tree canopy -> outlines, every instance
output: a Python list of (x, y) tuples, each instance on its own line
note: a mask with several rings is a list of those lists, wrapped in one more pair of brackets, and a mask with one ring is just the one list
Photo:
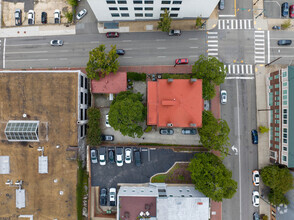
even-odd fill
[(223, 83), (225, 79), (226, 75), (226, 70), (224, 66), (224, 64), (214, 57), (205, 57), (204, 55), (200, 55), (199, 59), (198, 59), (192, 67), (193, 78), (194, 77), (200, 79), (202, 79), (203, 83), (203, 97), (205, 100), (209, 100), (213, 98), (215, 95), (215, 91), (214, 87)]
[(164, 14), (162, 14), (162, 15), (159, 22), (158, 23), (158, 29), (159, 29), (164, 32), (169, 32), (172, 20), (170, 16), (170, 12), (169, 11), (165, 9)]
[(219, 158), (213, 154), (207, 153), (199, 153), (192, 159), (188, 167), (189, 172), (190, 171), (192, 180), (195, 185), (195, 189), (201, 192), (206, 196), (212, 199), (212, 200), (220, 202), (223, 199), (229, 199), (233, 197), (236, 192), (237, 188), (237, 182), (232, 179), (232, 172), (227, 169)]
[(133, 93), (129, 91), (124, 92), (120, 92), (113, 101), (110, 107), (109, 116), (109, 123), (115, 130), (119, 130), (124, 136), (129, 136), (134, 138), (137, 137), (141, 137), (143, 134), (143, 130), (139, 123), (144, 121), (146, 117), (146, 109), (142, 103), (142, 94), (138, 93)]
[(222, 154), (227, 155), (228, 151), (228, 150), (227, 146), (231, 143), (229, 143), (229, 138), (228, 136), (230, 132), (230, 129), (226, 121), (221, 119), (216, 119), (212, 113), (212, 112), (204, 110), (202, 116), (202, 127), (198, 129), (199, 131), (200, 141), (204, 147), (205, 147), (211, 150), (216, 150), (221, 152)]
[(111, 45), (111, 49), (107, 54), (105, 51), (106, 47), (102, 44), (98, 46), (100, 47), (95, 48), (89, 52), (89, 60), (86, 67), (87, 75), (90, 79), (94, 79), (98, 80), (101, 78), (103, 78), (111, 72), (116, 73), (118, 69), (119, 65), (119, 64), (118, 60), (117, 62), (118, 56), (116, 53), (116, 46)]

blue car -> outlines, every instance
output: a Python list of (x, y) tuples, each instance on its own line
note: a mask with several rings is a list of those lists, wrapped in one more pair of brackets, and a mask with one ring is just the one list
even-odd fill
[(253, 130), (251, 131), (252, 139), (252, 143), (254, 144), (258, 144), (258, 134), (257, 130)]
[(284, 2), (281, 7), (281, 14), (283, 17), (287, 17), (289, 12), (289, 6), (287, 2)]

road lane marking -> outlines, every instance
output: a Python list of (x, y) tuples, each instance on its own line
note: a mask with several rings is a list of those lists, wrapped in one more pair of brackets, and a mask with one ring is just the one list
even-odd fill
[(68, 58), (59, 58), (59, 60), (68, 60)]
[(121, 58), (128, 59), (133, 58), (131, 57), (124, 56), (124, 57)]
[(42, 43), (38, 44), (17, 44), (7, 45), (5, 45), (10, 47), (11, 45), (12, 47), (17, 46), (35, 46), (46, 45), (50, 46), (50, 44), (48, 43)]
[(213, 32), (207, 31), (207, 34), (218, 34), (218, 32)]
[(31, 51), (23, 52), (19, 51), (21, 52), (7, 52), (7, 54), (19, 54), (32, 53), (46, 53), (49, 51)]
[(198, 40), (198, 38), (190, 38), (187, 40)]
[(209, 51), (218, 51), (218, 48), (211, 48), (209, 49), (207, 50)]
[(225, 79), (251, 79), (251, 80), (255, 78), (256, 77), (239, 77), (237, 76), (233, 77), (229, 76), (231, 77), (225, 77)]
[(42, 61), (47, 61), (50, 59), (27, 59), (25, 60), (7, 60), (7, 62), (27, 62)]
[(192, 49), (197, 49), (199, 47), (189, 47)]
[(217, 36), (208, 36), (209, 39), (217, 39), (219, 37)]
[(3, 51), (3, 69), (5, 69), (5, 59), (6, 45), (6, 38), (4, 38)]
[(255, 51), (255, 54), (264, 54), (264, 52), (259, 52)]
[(218, 40), (208, 40), (207, 43), (218, 43)]
[(208, 56), (217, 56), (219, 54), (217, 53), (208, 53)]
[(167, 56), (156, 56), (159, 58), (165, 58)]
[(217, 43), (216, 45), (214, 44), (213, 44), (209, 44), (208, 47), (218, 47)]
[(166, 49), (166, 47), (158, 47), (157, 49), (161, 50)]

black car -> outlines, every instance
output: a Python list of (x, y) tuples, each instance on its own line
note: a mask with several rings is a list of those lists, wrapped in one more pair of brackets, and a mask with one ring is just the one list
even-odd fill
[(224, 4), (224, 0), (220, 0), (218, 5), (219, 9), (220, 10), (224, 10), (225, 5)]
[(259, 214), (256, 212), (254, 212), (253, 215), (253, 220), (260, 220)]
[(196, 129), (189, 128), (186, 128), (182, 129), (182, 134), (187, 135), (196, 135), (197, 132)]
[(126, 52), (122, 49), (117, 49), (116, 52), (116, 54), (120, 55), (124, 55), (125, 53)]
[(114, 136), (112, 135), (101, 135), (101, 141), (114, 141)]
[(111, 148), (108, 152), (108, 159), (110, 163), (115, 163), (115, 151), (112, 149)]
[(42, 24), (46, 24), (47, 22), (47, 13), (46, 12), (42, 12), (41, 15), (41, 22)]
[(282, 46), (291, 45), (292, 43), (292, 41), (290, 40), (279, 40), (278, 43), (278, 45)]
[(282, 28), (279, 26), (273, 26), (272, 29), (275, 30), (280, 30)]
[(107, 189), (105, 188), (101, 188), (100, 193), (100, 205), (102, 206), (106, 206), (107, 204)]
[(167, 129), (160, 129), (160, 134), (163, 135), (173, 135), (174, 133), (173, 129), (165, 128)]
[(138, 151), (134, 151), (134, 161), (136, 166), (140, 166), (141, 164), (141, 155), (140, 151), (136, 150)]
[(255, 129), (251, 131), (252, 141), (253, 144), (258, 144), (258, 136), (257, 129), (256, 131)]
[(283, 17), (287, 17), (289, 12), (289, 4), (286, 2), (284, 2), (281, 6), (281, 14)]
[(15, 24), (16, 26), (20, 26), (22, 23), (22, 11), (20, 9), (16, 9), (15, 12)]

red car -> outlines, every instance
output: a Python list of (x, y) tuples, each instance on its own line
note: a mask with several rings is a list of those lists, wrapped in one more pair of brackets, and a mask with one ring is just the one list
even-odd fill
[(289, 16), (290, 18), (294, 18), (294, 5), (291, 5), (289, 8)]
[(115, 38), (119, 37), (119, 33), (117, 32), (107, 32), (106, 35), (107, 38)]
[(175, 62), (176, 65), (184, 64), (188, 64), (189, 63), (188, 58), (182, 58), (180, 59), (176, 59)]

